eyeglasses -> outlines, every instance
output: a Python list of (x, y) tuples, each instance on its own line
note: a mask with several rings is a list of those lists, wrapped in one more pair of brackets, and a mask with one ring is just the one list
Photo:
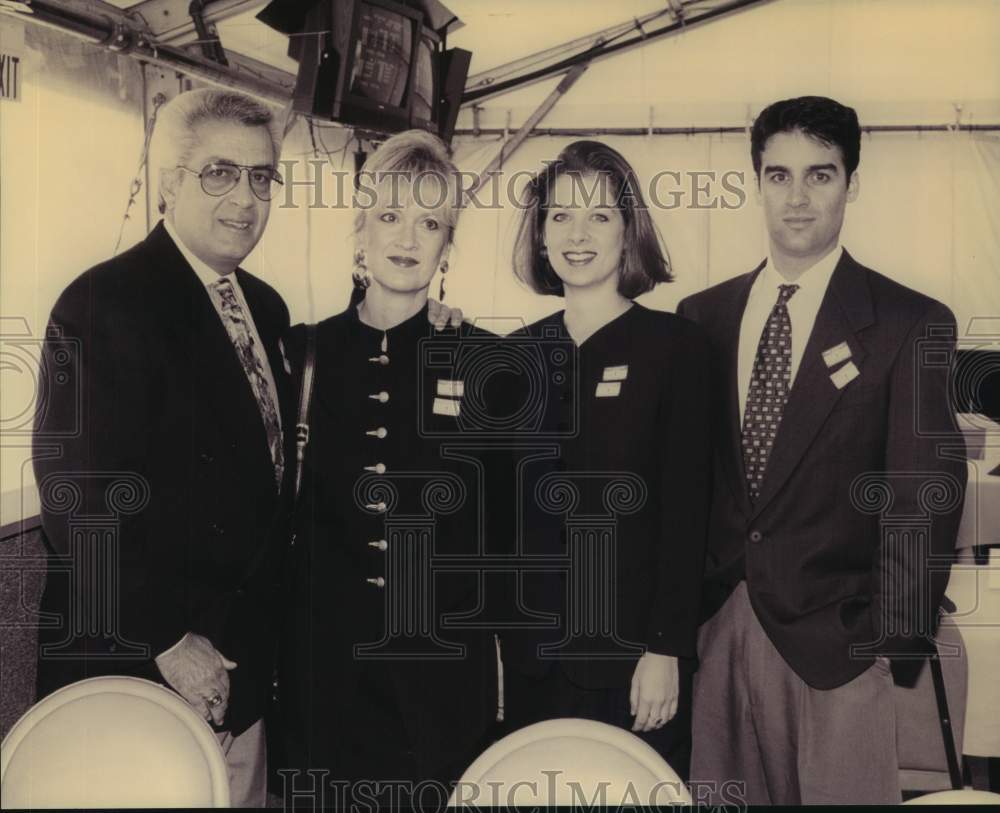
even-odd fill
[(198, 176), (203, 190), (208, 195), (218, 197), (225, 195), (239, 184), (243, 171), (247, 172), (252, 193), (261, 201), (271, 201), (274, 184), (284, 184), (281, 176), (277, 171), (268, 167), (238, 165), (229, 163), (209, 163), (200, 172), (181, 165), (176, 166)]

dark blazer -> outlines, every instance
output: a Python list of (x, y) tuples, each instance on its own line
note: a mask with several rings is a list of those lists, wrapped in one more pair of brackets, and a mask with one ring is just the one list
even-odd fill
[[(578, 349), (570, 339), (560, 311), (526, 328), (526, 336), (538, 344), (541, 373), (534, 389), (543, 394), (537, 446), (552, 445), (552, 452), (524, 462), (521, 490), (524, 518), (520, 562), (528, 566), (537, 556), (582, 556), (568, 573), (525, 571), (518, 574), (515, 597), (523, 622), (529, 626), (509, 630), (503, 637), (504, 667), (538, 677), (557, 663), (575, 684), (589, 688), (627, 688), (639, 656), (644, 652), (694, 657), (703, 562), (710, 473), (709, 345), (701, 329), (686, 319), (636, 305), (592, 334)], [(617, 377), (619, 385), (598, 398), (598, 389)], [(554, 621), (542, 627), (542, 614), (548, 614)]]
[[(714, 614), (740, 579), (746, 579), (753, 608), (773, 643), (800, 677), (814, 688), (827, 689), (842, 685), (866, 669), (876, 654), (895, 655), (924, 651), (947, 580), (963, 503), (967, 467), (948, 396), (949, 356), (956, 336), (954, 317), (945, 306), (856, 263), (845, 250), (831, 279), (793, 384), (757, 502), (750, 506), (741, 452), (737, 379), (739, 329), (751, 286), (762, 267), (685, 299), (677, 311), (703, 325), (711, 339), (718, 363), (719, 418), (715, 459), (715, 482), (708, 540), (705, 617)], [(825, 363), (821, 353), (846, 341), (859, 375), (838, 389), (830, 375), (850, 362)]]
[[(51, 549), (49, 574), (42, 606), (48, 626), (42, 626), (38, 684), (40, 696), (85, 676), (131, 674), (162, 681), (153, 659), (190, 631), (203, 635), (239, 666), (230, 672), (231, 694), (225, 726), (237, 734), (262, 716), (273, 669), (275, 602), (287, 521), (256, 400), (227, 333), (203, 285), (160, 223), (141, 244), (81, 275), (63, 292), (53, 309), (43, 356), (43, 408), (38, 411), (34, 441), (35, 471), (41, 494), (43, 527)], [(287, 308), (275, 290), (239, 269), (236, 273), (267, 353), (283, 415), (289, 415), (291, 392), (278, 338), (289, 323)], [(109, 567), (106, 579), (92, 577), (85, 566), (88, 556), (92, 566)], [(86, 553), (74, 552), (74, 539), (87, 532)], [(108, 609), (88, 612), (84, 608), (94, 602), (112, 601)]]
[[(486, 625), (476, 558), (485, 552), (487, 522), (480, 510), (483, 492), (477, 462), (442, 453), (448, 442), (462, 441), (459, 417), (434, 412), (441, 380), (452, 380), (455, 349), (470, 338), (470, 328), (434, 334), (424, 310), (384, 333), (362, 323), (354, 306), (318, 324), (315, 381), (301, 498), (296, 520), (297, 536), (281, 682), (290, 762), (297, 768), (331, 769), (331, 779), (442, 779), (456, 763), (468, 764), (497, 714), (497, 668), (493, 629)], [(383, 695), (377, 711), (385, 725), (357, 719), (360, 691), (370, 700), (375, 685)], [(396, 768), (386, 755), (403, 744), (410, 744), (414, 756), (406, 768)], [(288, 351), (297, 362), (303, 357), (304, 329), (293, 328)], [(465, 613), (480, 626), (448, 626), (447, 618)], [(467, 571), (446, 569), (448, 556), (472, 563)], [(467, 391), (459, 410), (472, 409)], [(395, 770), (415, 771), (417, 775), (396, 776)]]

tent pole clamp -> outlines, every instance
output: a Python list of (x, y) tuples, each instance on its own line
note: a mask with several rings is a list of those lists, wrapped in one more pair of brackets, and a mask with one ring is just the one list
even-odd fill
[(107, 37), (98, 44), (115, 53), (129, 53), (135, 45), (133, 38), (134, 34), (130, 28), (119, 21), (111, 20), (111, 30)]

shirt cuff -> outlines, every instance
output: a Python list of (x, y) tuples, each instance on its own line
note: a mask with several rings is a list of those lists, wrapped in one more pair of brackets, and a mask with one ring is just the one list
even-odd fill
[(191, 633), (185, 633), (185, 634), (182, 638), (173, 645), (166, 650), (155, 657), (157, 661), (162, 657), (166, 656), (170, 654), (186, 641)]

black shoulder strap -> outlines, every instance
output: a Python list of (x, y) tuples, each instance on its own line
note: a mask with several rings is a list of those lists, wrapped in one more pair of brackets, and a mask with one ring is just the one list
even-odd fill
[(305, 328), (306, 334), (306, 340), (296, 432), (296, 471), (294, 497), (297, 501), (300, 490), (303, 470), (305, 449), (309, 441), (309, 425), (308, 420), (313, 387), (316, 353), (316, 324), (307, 324)]

